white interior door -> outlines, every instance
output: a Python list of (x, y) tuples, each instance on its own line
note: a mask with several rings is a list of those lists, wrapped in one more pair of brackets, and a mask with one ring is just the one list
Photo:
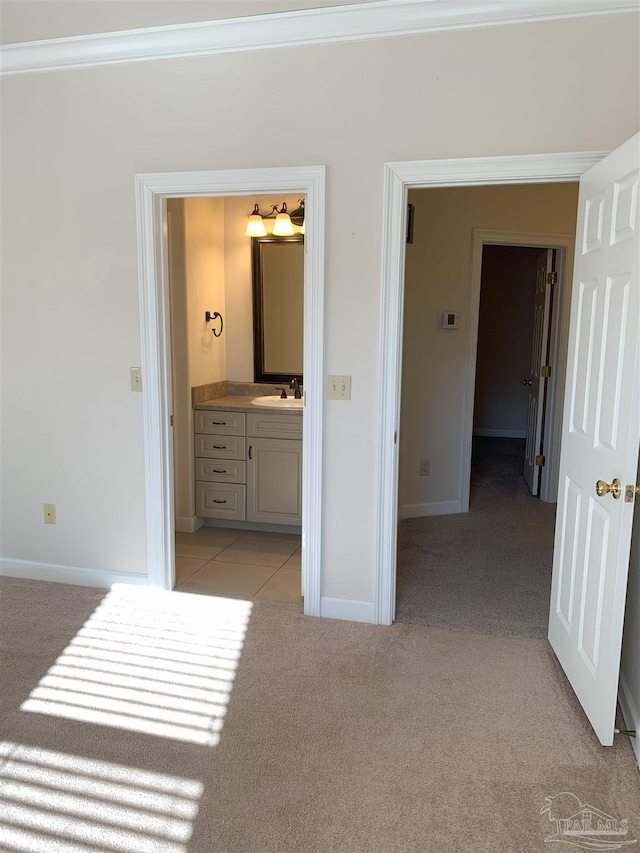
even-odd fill
[(547, 364), (548, 356), (552, 284), (549, 278), (553, 271), (554, 253), (552, 249), (548, 249), (538, 258), (534, 310), (534, 319), (530, 374), (524, 381), (528, 383), (529, 392), (525, 450), (525, 457), (523, 474), (533, 496), (539, 495), (541, 462), (539, 458), (542, 454), (542, 446), (547, 377), (542, 369)]
[[(638, 184), (640, 135), (635, 136), (586, 173), (580, 183), (576, 247), (560, 469), (549, 630), (549, 640), (602, 745), (612, 745), (613, 738), (633, 510), (633, 493), (625, 497), (625, 485), (635, 483), (640, 435), (640, 358), (639, 337), (640, 315)], [(612, 491), (596, 493), (597, 480), (621, 485), (621, 494)]]

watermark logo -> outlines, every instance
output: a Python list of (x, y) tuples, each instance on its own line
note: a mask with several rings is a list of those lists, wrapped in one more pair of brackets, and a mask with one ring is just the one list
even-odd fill
[(614, 817), (587, 803), (583, 803), (573, 793), (563, 792), (546, 797), (544, 806), (540, 809), (540, 814), (546, 814), (555, 827), (555, 832), (546, 838), (544, 842), (563, 842), (585, 850), (608, 851), (615, 851), (636, 843), (636, 839), (629, 836), (628, 819)]

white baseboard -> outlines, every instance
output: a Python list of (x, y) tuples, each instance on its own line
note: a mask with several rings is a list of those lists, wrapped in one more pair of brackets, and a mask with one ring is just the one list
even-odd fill
[(399, 515), (400, 519), (404, 519), (429, 516), (460, 513), (462, 511), (460, 501), (444, 501), (442, 502), (434, 502), (419, 504), (414, 504), (401, 506), (399, 510)]
[(636, 758), (639, 767), (640, 769), (640, 712), (636, 704), (632, 695), (628, 684), (623, 673), (621, 671), (619, 683), (618, 699), (626, 726), (630, 730), (636, 730), (637, 736), (630, 739)]
[(473, 436), (490, 437), (519, 438), (522, 439), (526, 438), (526, 430), (496, 429), (473, 428)]
[(374, 606), (372, 601), (366, 601), (337, 598), (322, 596), (320, 603), (320, 616), (323, 618), (329, 618), (368, 623), (374, 623)]
[(79, 585), (108, 589), (115, 583), (147, 585), (147, 575), (127, 572), (122, 572), (82, 567), (78, 567), (36, 562), (0, 557), (0, 576)]
[(175, 528), (176, 532), (189, 533), (194, 533), (203, 526), (203, 519), (199, 517), (177, 517), (175, 521)]

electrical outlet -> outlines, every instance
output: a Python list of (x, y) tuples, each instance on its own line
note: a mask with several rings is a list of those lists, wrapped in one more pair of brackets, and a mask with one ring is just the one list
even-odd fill
[(430, 476), (430, 461), (431, 460), (427, 459), (420, 460), (419, 471), (420, 476)]
[(56, 525), (56, 508), (55, 504), (43, 503), (44, 513), (44, 524)]
[(142, 392), (142, 373), (140, 367), (130, 367), (130, 391)]
[(327, 376), (327, 399), (344, 400), (351, 400), (351, 376), (332, 375)]

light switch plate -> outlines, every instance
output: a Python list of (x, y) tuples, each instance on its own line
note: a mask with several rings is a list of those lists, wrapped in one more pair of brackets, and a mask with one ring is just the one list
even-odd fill
[(130, 391), (142, 391), (142, 372), (140, 367), (130, 367)]
[(342, 400), (351, 400), (351, 376), (337, 375), (329, 375), (327, 378), (327, 399)]

